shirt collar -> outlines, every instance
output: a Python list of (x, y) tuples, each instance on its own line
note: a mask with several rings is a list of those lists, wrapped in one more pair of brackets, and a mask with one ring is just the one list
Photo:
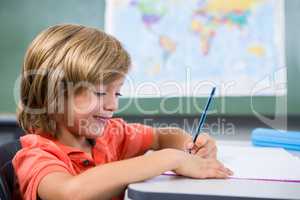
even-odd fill
[(53, 134), (47, 133), (43, 133), (43, 137), (44, 137), (50, 140), (56, 144), (59, 148), (67, 154), (70, 155), (68, 154), (77, 153), (86, 153), (84, 152), (78, 148), (65, 145), (60, 142), (53, 136), (51, 135)]

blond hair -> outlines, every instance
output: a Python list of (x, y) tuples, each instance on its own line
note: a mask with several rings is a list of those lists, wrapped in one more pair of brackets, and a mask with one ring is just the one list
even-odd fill
[(21, 84), (20, 105), (18, 109), (18, 122), (25, 131), (30, 132), (37, 129), (55, 134), (55, 122), (50, 120), (49, 113), (57, 111), (57, 105), (62, 94), (66, 93), (66, 83), (71, 83), (75, 84), (84, 81), (93, 84), (102, 83), (104, 84), (109, 83), (123, 76), (128, 72), (130, 65), (130, 57), (119, 41), (113, 37), (97, 29), (79, 25), (68, 24), (64, 25), (57, 25), (49, 28), (41, 32), (32, 42), (27, 50), (24, 60), (21, 77)]

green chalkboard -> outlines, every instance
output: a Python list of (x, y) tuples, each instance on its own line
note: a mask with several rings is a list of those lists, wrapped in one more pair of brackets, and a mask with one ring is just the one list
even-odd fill
[(0, 104), (0, 113), (14, 113), (16, 108), (16, 102), (13, 88), (19, 75), (23, 60), (24, 55), (27, 47), (34, 37), (42, 30), (49, 26), (64, 23), (71, 23), (82, 24), (95, 27), (102, 28), (104, 27), (104, 18), (105, 0), (89, 0), (87, 1), (81, 0), (10, 0), (1, 0), (0, 13), (0, 91), (1, 95)]
[[(18, 77), (26, 48), (35, 35), (43, 29), (51, 25), (62, 23), (77, 23), (97, 27), (103, 29), (104, 25), (105, 0), (91, 0), (87, 1), (79, 0), (28, 0), (24, 1), (16, 0), (1, 0), (0, 15), (0, 90), (1, 94), (0, 105), (0, 113), (15, 113), (16, 103), (13, 87), (14, 88)], [(288, 80), (288, 90), (287, 99), (284, 97), (275, 98), (275, 97), (221, 97), (216, 99), (213, 114), (232, 115), (253, 115), (253, 110), (264, 115), (273, 115), (277, 111), (276, 106), (281, 108), (277, 114), (285, 114), (284, 107), (287, 103), (287, 110), (289, 115), (300, 115), (300, 91), (298, 82), (300, 74), (300, 19), (300, 0), (285, 0), (285, 25), (286, 61)], [(118, 115), (139, 115), (143, 114), (156, 115), (167, 115), (171, 114), (188, 115), (194, 115), (200, 112), (206, 99), (202, 98), (193, 99), (189, 98), (171, 98), (163, 101), (159, 98), (141, 98), (134, 101), (131, 99), (120, 99), (120, 105), (121, 111)]]
[(288, 84), (288, 113), (300, 115), (300, 85), (299, 81), (300, 73), (300, 20), (300, 0), (285, 0), (285, 12), (286, 46), (286, 63), (288, 68), (287, 72)]

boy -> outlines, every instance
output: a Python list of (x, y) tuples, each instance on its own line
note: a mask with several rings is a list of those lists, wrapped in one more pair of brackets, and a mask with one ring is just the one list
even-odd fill
[[(57, 25), (47, 29), (36, 37), (27, 50), (22, 71), (21, 92), (21, 99), (18, 117), (20, 124), (28, 134), (21, 138), (22, 149), (15, 156), (13, 163), (19, 183), (21, 193), (26, 200), (34, 200), (38, 198), (50, 200), (63, 199), (81, 200), (96, 199), (120, 199), (122, 193), (128, 184), (144, 180), (161, 174), (166, 171), (172, 170), (178, 174), (195, 178), (226, 178), (232, 172), (216, 160), (216, 148), (215, 143), (208, 135), (203, 135), (197, 140), (196, 144), (192, 144), (190, 136), (180, 129), (174, 128), (155, 128), (139, 124), (129, 124), (120, 119), (112, 119), (113, 113), (117, 110), (121, 87), (130, 67), (130, 59), (128, 54), (123, 48), (118, 40), (96, 29), (77, 25)], [(186, 153), (185, 144), (192, 150), (192, 154)], [(156, 150), (152, 153), (142, 155), (149, 149)]]

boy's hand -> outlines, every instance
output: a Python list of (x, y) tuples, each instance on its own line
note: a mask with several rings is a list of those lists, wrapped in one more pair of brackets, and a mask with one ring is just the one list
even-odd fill
[(204, 158), (212, 158), (216, 159), (217, 157), (217, 149), (215, 140), (205, 133), (203, 133), (199, 135), (195, 143), (195, 144), (191, 141), (188, 142), (186, 146), (186, 151), (191, 152), (191, 154), (199, 155), (200, 156)]
[(182, 153), (184, 154), (179, 166), (175, 169), (174, 170), (175, 173), (180, 175), (187, 176), (193, 178), (198, 178), (202, 179), (211, 178), (226, 178), (234, 174), (233, 173), (233, 172), (217, 160), (212, 158), (203, 158), (199, 156), (192, 155), (187, 153)]

